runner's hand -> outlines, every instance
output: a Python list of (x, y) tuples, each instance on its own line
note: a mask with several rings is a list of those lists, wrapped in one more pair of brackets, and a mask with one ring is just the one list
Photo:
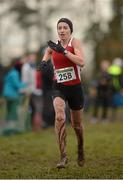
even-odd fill
[(43, 60), (42, 60), (37, 67), (37, 70), (41, 71), (40, 70), (43, 72), (46, 72), (47, 70), (47, 62)]
[(53, 50), (59, 53), (60, 53), (64, 54), (65, 48), (63, 47), (62, 46), (59, 40), (58, 43), (59, 44), (57, 44), (50, 40), (50, 41), (47, 42), (48, 46)]

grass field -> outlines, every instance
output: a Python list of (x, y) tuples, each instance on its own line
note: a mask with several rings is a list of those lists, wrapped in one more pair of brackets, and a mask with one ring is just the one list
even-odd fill
[(99, 179), (123, 179), (123, 122), (117, 122), (106, 124), (91, 124), (85, 121), (84, 125), (85, 133), (85, 152), (86, 162), (83, 168), (78, 167), (76, 161), (76, 141), (73, 130), (68, 124), (67, 131), (68, 136), (67, 139), (68, 145), (67, 147), (69, 162), (66, 168), (59, 170), (55, 168), (56, 164), (59, 159), (59, 153), (55, 135), (53, 128), (45, 129), (38, 133), (26, 133), (18, 135), (14, 135), (9, 137), (0, 137), (0, 179), (55, 179), (90, 179), (94, 178)]

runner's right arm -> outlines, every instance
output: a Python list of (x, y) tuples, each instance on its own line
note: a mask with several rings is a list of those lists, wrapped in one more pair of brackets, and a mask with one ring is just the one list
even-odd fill
[(52, 52), (51, 48), (47, 47), (45, 51), (44, 55), (42, 59), (42, 61), (46, 61), (47, 62), (50, 58), (51, 60), (51, 56)]

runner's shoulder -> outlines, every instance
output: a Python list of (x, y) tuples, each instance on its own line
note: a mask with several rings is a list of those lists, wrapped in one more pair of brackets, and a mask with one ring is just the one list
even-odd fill
[(80, 39), (78, 39), (74, 37), (73, 37), (72, 41), (72, 45), (73, 47), (77, 45), (81, 44)]

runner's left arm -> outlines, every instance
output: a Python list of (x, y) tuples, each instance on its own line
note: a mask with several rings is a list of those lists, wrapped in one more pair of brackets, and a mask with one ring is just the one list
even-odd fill
[(82, 48), (80, 41), (74, 38), (72, 42), (72, 45), (74, 49), (74, 53), (76, 54), (74, 54), (68, 51), (66, 55), (67, 59), (68, 58), (73, 62), (78, 65), (82, 67), (84, 66), (84, 60)]

